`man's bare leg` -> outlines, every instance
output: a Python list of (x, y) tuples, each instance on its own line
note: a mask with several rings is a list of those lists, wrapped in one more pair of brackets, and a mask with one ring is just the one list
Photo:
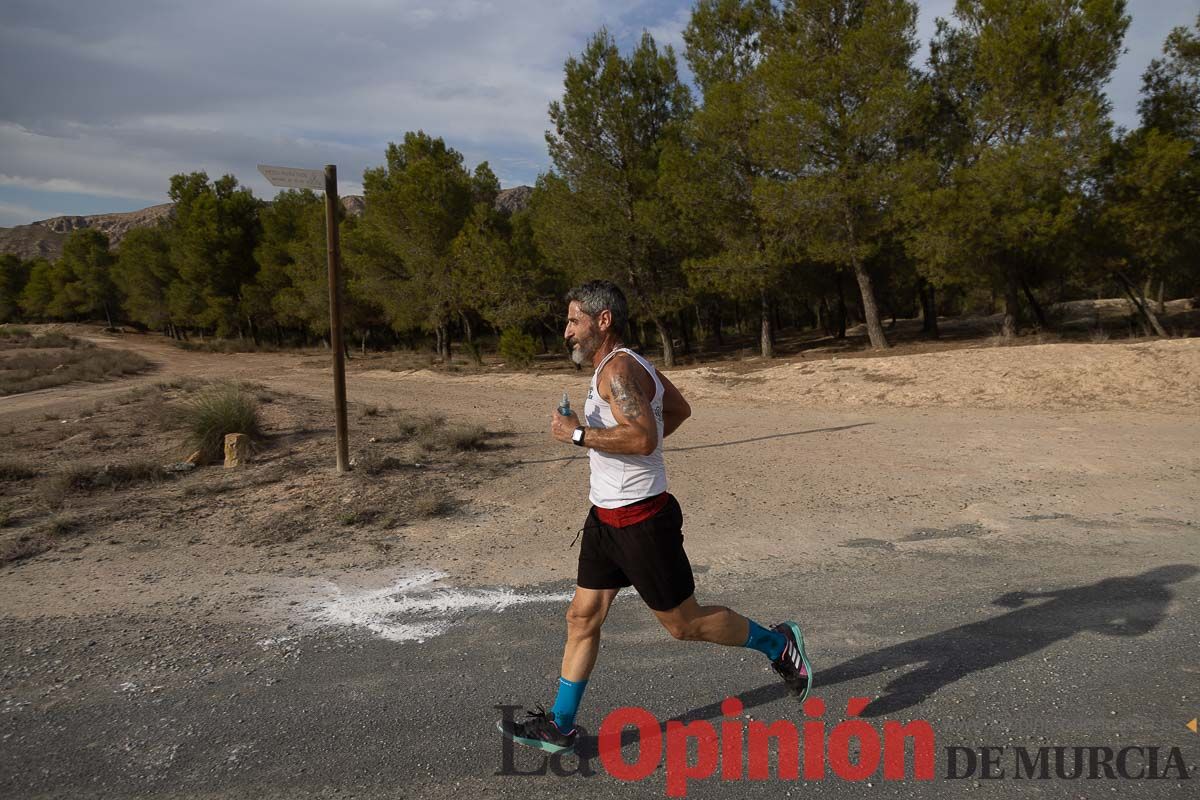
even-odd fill
[(724, 606), (699, 606), (693, 595), (669, 611), (653, 611), (661, 623), (676, 639), (709, 642), (730, 646), (751, 648), (763, 653), (771, 660), (772, 668), (783, 677), (790, 691), (802, 699), (807, 696), (812, 684), (811, 668), (804, 650), (803, 634), (794, 622), (781, 623), (768, 630)]
[(567, 626), (567, 637), (562, 660), (560, 675), (570, 681), (579, 682), (587, 680), (593, 670), (599, 650), (601, 628), (619, 589), (596, 590), (578, 587), (566, 614)]
[(677, 640), (703, 641), (738, 647), (744, 646), (749, 634), (750, 624), (747, 618), (724, 606), (701, 606), (692, 595), (678, 606), (668, 611), (653, 611), (661, 623)]

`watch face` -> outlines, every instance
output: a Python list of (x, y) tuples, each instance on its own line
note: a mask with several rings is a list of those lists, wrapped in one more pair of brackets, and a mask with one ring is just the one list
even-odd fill
[(582, 441), (584, 434), (584, 429), (580, 427), (573, 432), (572, 439), (576, 444)]

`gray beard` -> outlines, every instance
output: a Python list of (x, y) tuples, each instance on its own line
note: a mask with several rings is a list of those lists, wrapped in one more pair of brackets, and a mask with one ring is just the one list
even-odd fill
[(582, 366), (589, 360), (589, 356), (585, 354), (584, 350), (581, 346), (577, 346), (571, 350), (570, 356), (571, 360), (577, 365)]

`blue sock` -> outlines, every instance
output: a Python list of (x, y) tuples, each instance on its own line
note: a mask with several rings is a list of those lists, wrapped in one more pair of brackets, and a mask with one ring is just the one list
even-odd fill
[(575, 718), (588, 681), (586, 680), (575, 682), (560, 676), (558, 691), (551, 712), (560, 731), (565, 734), (574, 729), (575, 725)]
[(743, 646), (749, 648), (755, 649), (763, 653), (773, 661), (779, 658), (786, 645), (786, 639), (781, 633), (763, 628), (752, 620), (748, 620), (749, 626), (749, 631), (747, 639)]

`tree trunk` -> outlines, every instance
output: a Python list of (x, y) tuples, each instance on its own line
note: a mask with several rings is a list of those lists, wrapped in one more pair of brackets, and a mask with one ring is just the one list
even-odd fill
[(465, 340), (468, 345), (473, 344), (473, 331), (468, 315), (464, 313), (460, 315), (463, 322), (464, 328)]
[(761, 315), (760, 334), (760, 342), (761, 354), (764, 359), (773, 359), (774, 355), (772, 336), (772, 322), (770, 305), (767, 290), (763, 288), (760, 292), (760, 311)]
[(837, 275), (838, 303), (837, 310), (837, 326), (836, 339), (846, 339), (847, 317), (847, 309), (845, 298), (843, 279), (840, 269)]
[(365, 329), (362, 334), (361, 341), (361, 353), (365, 358), (366, 349), (366, 345), (369, 334), (369, 329)]
[(1040, 328), (1044, 330), (1048, 328), (1047, 321), (1041, 305), (1037, 300), (1026, 281), (1022, 278), (1020, 281), (1020, 286), (1032, 310)]
[(1016, 336), (1019, 330), (1020, 312), (1018, 282), (1012, 274), (1007, 274), (1005, 281), (1005, 312), (1003, 320), (1002, 334), (1006, 339)]
[(653, 321), (660, 339), (662, 351), (663, 367), (672, 369), (675, 365), (674, 351), (670, 331), (664, 319), (656, 316)]
[(710, 318), (710, 324), (715, 335), (716, 342), (719, 347), (723, 347), (725, 343), (723, 336), (723, 322), (719, 300), (713, 307), (712, 314)]
[(690, 321), (686, 310), (679, 311), (679, 322), (681, 330), (681, 334), (683, 341), (683, 353), (690, 356), (692, 349), (692, 338), (690, 328)]
[(1147, 327), (1147, 334), (1152, 329), (1159, 337), (1166, 337), (1166, 332), (1147, 303), (1140, 301), (1136, 295), (1134, 286), (1124, 273), (1118, 272), (1117, 276), (1130, 300)]
[(1157, 297), (1157, 312), (1160, 316), (1166, 314), (1165, 297), (1165, 281), (1160, 280)]
[(889, 347), (880, 318), (871, 278), (861, 261), (853, 252), (856, 242), (854, 226), (848, 210), (847, 214), (847, 229), (849, 234), (851, 249), (851, 261), (859, 288), (864, 320), (867, 328), (870, 344), (873, 349), (885, 349)]
[(939, 338), (939, 332), (937, 318), (935, 287), (923, 278), (918, 281), (918, 295), (920, 302), (922, 314), (922, 333), (934, 339)]

